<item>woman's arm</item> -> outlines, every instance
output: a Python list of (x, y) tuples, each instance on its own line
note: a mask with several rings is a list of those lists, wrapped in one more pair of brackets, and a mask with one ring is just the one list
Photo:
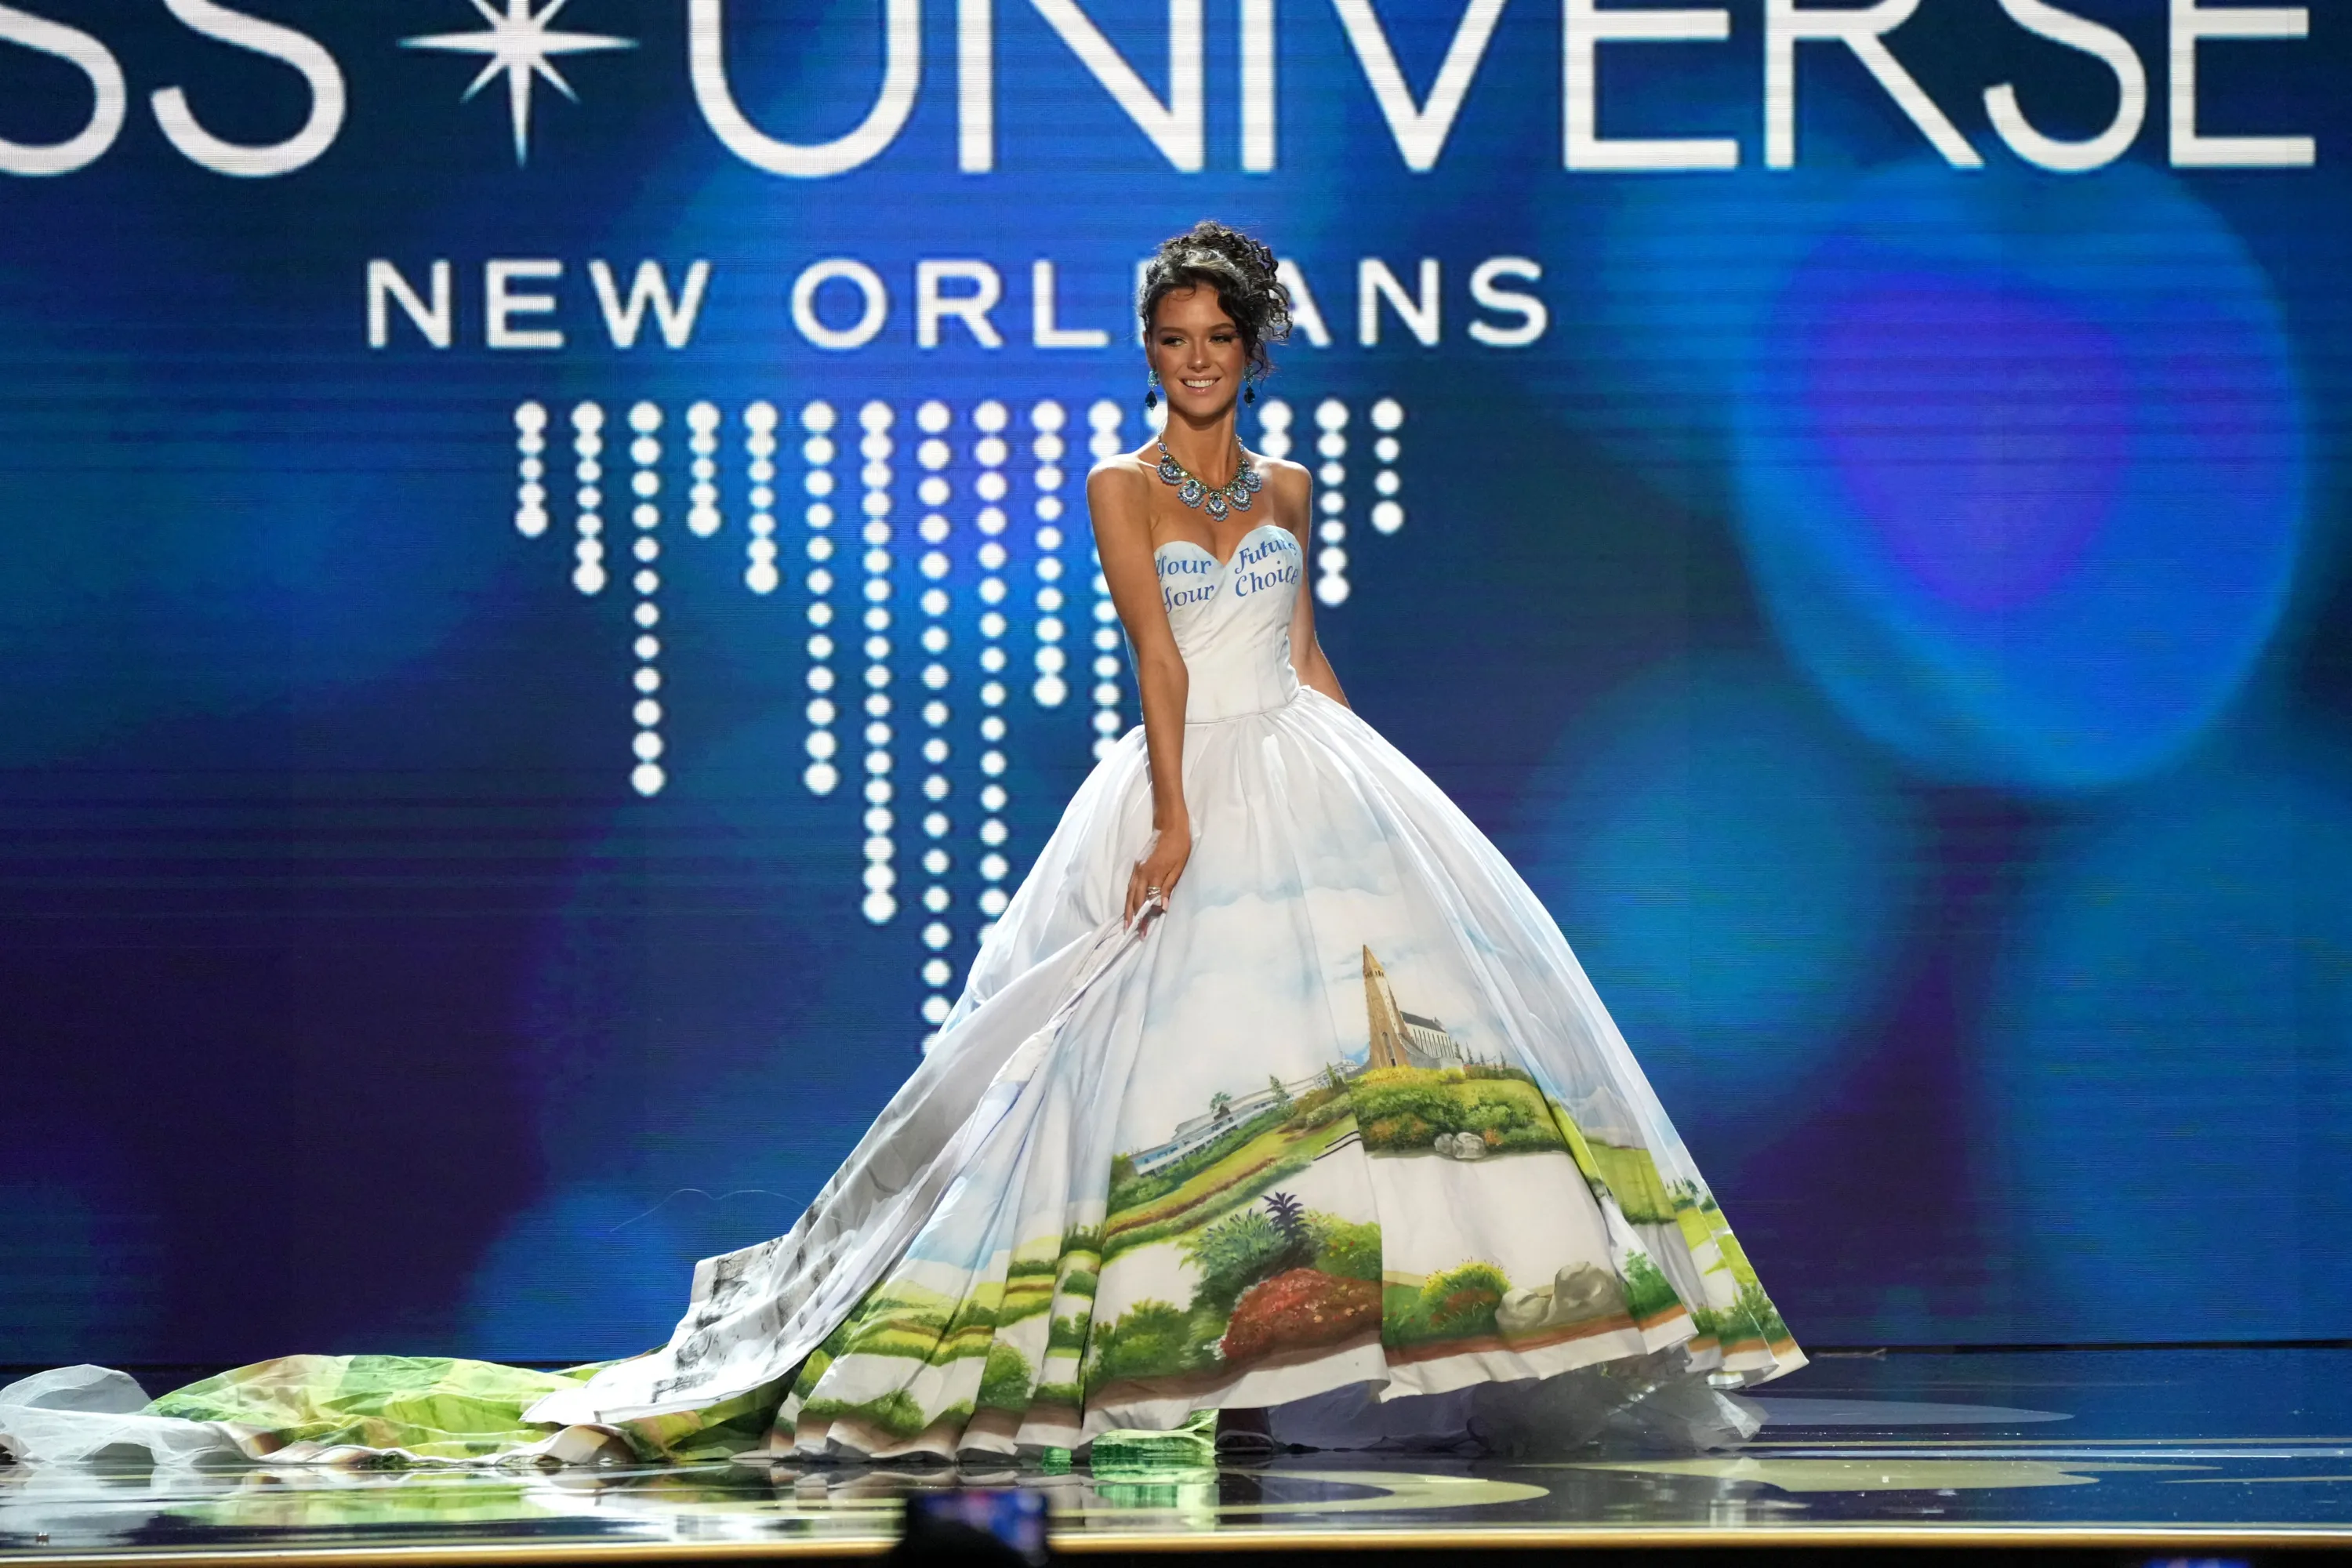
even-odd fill
[(1088, 478), (1087, 500), (1103, 574), (1135, 655), (1152, 793), (1154, 839), (1130, 873), (1123, 914), (1130, 922), (1153, 896), (1164, 905), (1182, 874), (1192, 837), (1181, 776), (1190, 679), (1169, 626), (1149, 525), (1145, 476), (1132, 460), (1119, 457), (1098, 465)]
[(1319, 643), (1314, 622), (1314, 595), (1303, 568), (1313, 560), (1312, 521), (1312, 481), (1307, 470), (1296, 463), (1273, 464), (1269, 487), (1276, 505), (1275, 521), (1290, 531), (1300, 544), (1303, 578), (1297, 589), (1290, 637), (1293, 667), (1301, 683), (1348, 707), (1348, 700)]

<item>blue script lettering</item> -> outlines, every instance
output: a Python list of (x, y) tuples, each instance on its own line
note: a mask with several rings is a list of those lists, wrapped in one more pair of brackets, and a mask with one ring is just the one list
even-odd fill
[[(1163, 584), (1163, 605), (1169, 612), (1191, 605), (1205, 603), (1214, 595), (1214, 582), (1190, 584), (1182, 583), (1181, 579), (1210, 576), (1216, 569), (1215, 562), (1204, 557), (1174, 553), (1158, 556), (1156, 565)], [(1181, 580), (1172, 584), (1168, 579)]]
[[(1255, 546), (1245, 545), (1237, 552), (1234, 563), (1236, 572), (1234, 581), (1236, 596), (1291, 586), (1299, 580), (1297, 542), (1284, 533)], [(1263, 562), (1268, 569), (1262, 571), (1255, 569)], [(1279, 556), (1278, 562), (1267, 558)]]

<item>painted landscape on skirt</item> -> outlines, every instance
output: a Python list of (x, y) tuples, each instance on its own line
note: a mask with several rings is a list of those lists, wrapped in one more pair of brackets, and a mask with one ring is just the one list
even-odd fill
[[(1364, 1051), (1300, 1080), (1236, 1085), (1175, 1125), (1160, 1143), (1116, 1154), (1098, 1217), (959, 1270), (911, 1262), (886, 1280), (801, 1370), (781, 1423), (804, 1442), (827, 1433), (869, 1451), (1081, 1437), (1086, 1408), (1268, 1403), (1229, 1396), (1246, 1378), (1262, 1391), (1286, 1371), (1362, 1352), (1392, 1386), (1433, 1393), (1491, 1375), (1495, 1357), (1516, 1358), (1536, 1377), (1678, 1343), (1734, 1371), (1768, 1366), (1795, 1347), (1713, 1198), (1696, 1181), (1665, 1181), (1646, 1148), (1588, 1134), (1562, 1100), (1521, 1066), (1470, 1058), (1437, 1020), (1402, 1009), (1375, 953), (1363, 947)], [(1390, 1258), (1381, 1218), (1413, 1237), (1407, 1256)], [(1580, 1205), (1554, 1201), (1571, 1183)]]

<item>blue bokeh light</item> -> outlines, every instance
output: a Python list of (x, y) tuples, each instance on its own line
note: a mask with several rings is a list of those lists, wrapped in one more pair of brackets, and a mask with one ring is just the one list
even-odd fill
[(1528, 803), (1539, 824), (1528, 876), (1562, 925), (1667, 1106), (1713, 1152), (1736, 1152), (1773, 1135), (1771, 1110), (1818, 1096), (1822, 1074), (1853, 1043), (1853, 1026), (1885, 994), (1886, 970), (1919, 854), (1912, 815), (1883, 770), (1801, 687), (1759, 661), (1717, 658), (1667, 666), (1641, 677), (1567, 732)]
[[(1715, 510), (1729, 504), (1734, 403), (1787, 276), (1817, 241), (1824, 217), (1841, 212), (1872, 158), (1886, 155), (1884, 116), (1862, 95), (1820, 94), (1808, 101), (1805, 153), (1798, 168), (1601, 184), (1534, 205), (1541, 252), (1559, 278), (1571, 279), (1577, 332), (1559, 335), (1515, 361), (1530, 390), (1564, 428), (1637, 467), (1644, 482), (1681, 503)], [(1735, 100), (1749, 81), (1748, 62), (1708, 51), (1689, 51), (1661, 81), (1627, 83), (1647, 93), (1660, 116), (1683, 123), (1708, 101)]]
[(599, 1342), (619, 1355), (663, 1343), (688, 1304), (685, 1285), (698, 1252), (664, 1207), (655, 1207), (635, 1192), (587, 1184), (562, 1188), (509, 1218), (476, 1272), (468, 1289), (463, 1350), (479, 1358), (526, 1362), (562, 1355), (562, 1348)]
[(1993, 993), (1982, 1057), (1990, 1104), (2001, 1108), (2006, 1177), (2016, 1224), (2018, 1333), (2130, 1341), (2338, 1334), (2352, 1268), (2336, 1238), (2352, 1201), (2352, 813), (2341, 778), (2320, 781), (2283, 771), (2267, 777), (2237, 773), (2189, 778), (2059, 846), (2016, 929)]
[(1736, 414), (1738, 513), (1759, 586), (1779, 636), (1857, 727), (1933, 776), (2048, 792), (2102, 787), (2141, 775), (2181, 753), (2231, 703), (2278, 624), (2301, 549), (2307, 478), (2304, 412), (2276, 304), (2261, 272), (2221, 220), (2166, 174), (2120, 167), (2095, 184), (2065, 184), (2013, 174), (1958, 182), (1942, 170), (1903, 169), (1865, 180), (1793, 272), (1759, 342)]

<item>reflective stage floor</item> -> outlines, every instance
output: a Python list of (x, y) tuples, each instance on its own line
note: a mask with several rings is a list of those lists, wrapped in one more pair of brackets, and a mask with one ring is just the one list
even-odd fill
[(1614, 1550), (1938, 1546), (2082, 1551), (2105, 1561), (2239, 1558), (2282, 1551), (2352, 1550), (2352, 1349), (1881, 1353), (1823, 1358), (1766, 1392), (1769, 1426), (1742, 1451), (1703, 1458), (1612, 1456), (1539, 1465), (1422, 1457), (1303, 1454), (1215, 1469), (1123, 1471), (718, 1466), (533, 1472), (0, 1469), (0, 1556), (47, 1564), (98, 1559), (453, 1563), (870, 1554), (892, 1540), (908, 1490), (955, 1486), (1038, 1488), (1050, 1499), (1056, 1551), (1077, 1554), (1416, 1549), (1453, 1557), (1499, 1547)]

